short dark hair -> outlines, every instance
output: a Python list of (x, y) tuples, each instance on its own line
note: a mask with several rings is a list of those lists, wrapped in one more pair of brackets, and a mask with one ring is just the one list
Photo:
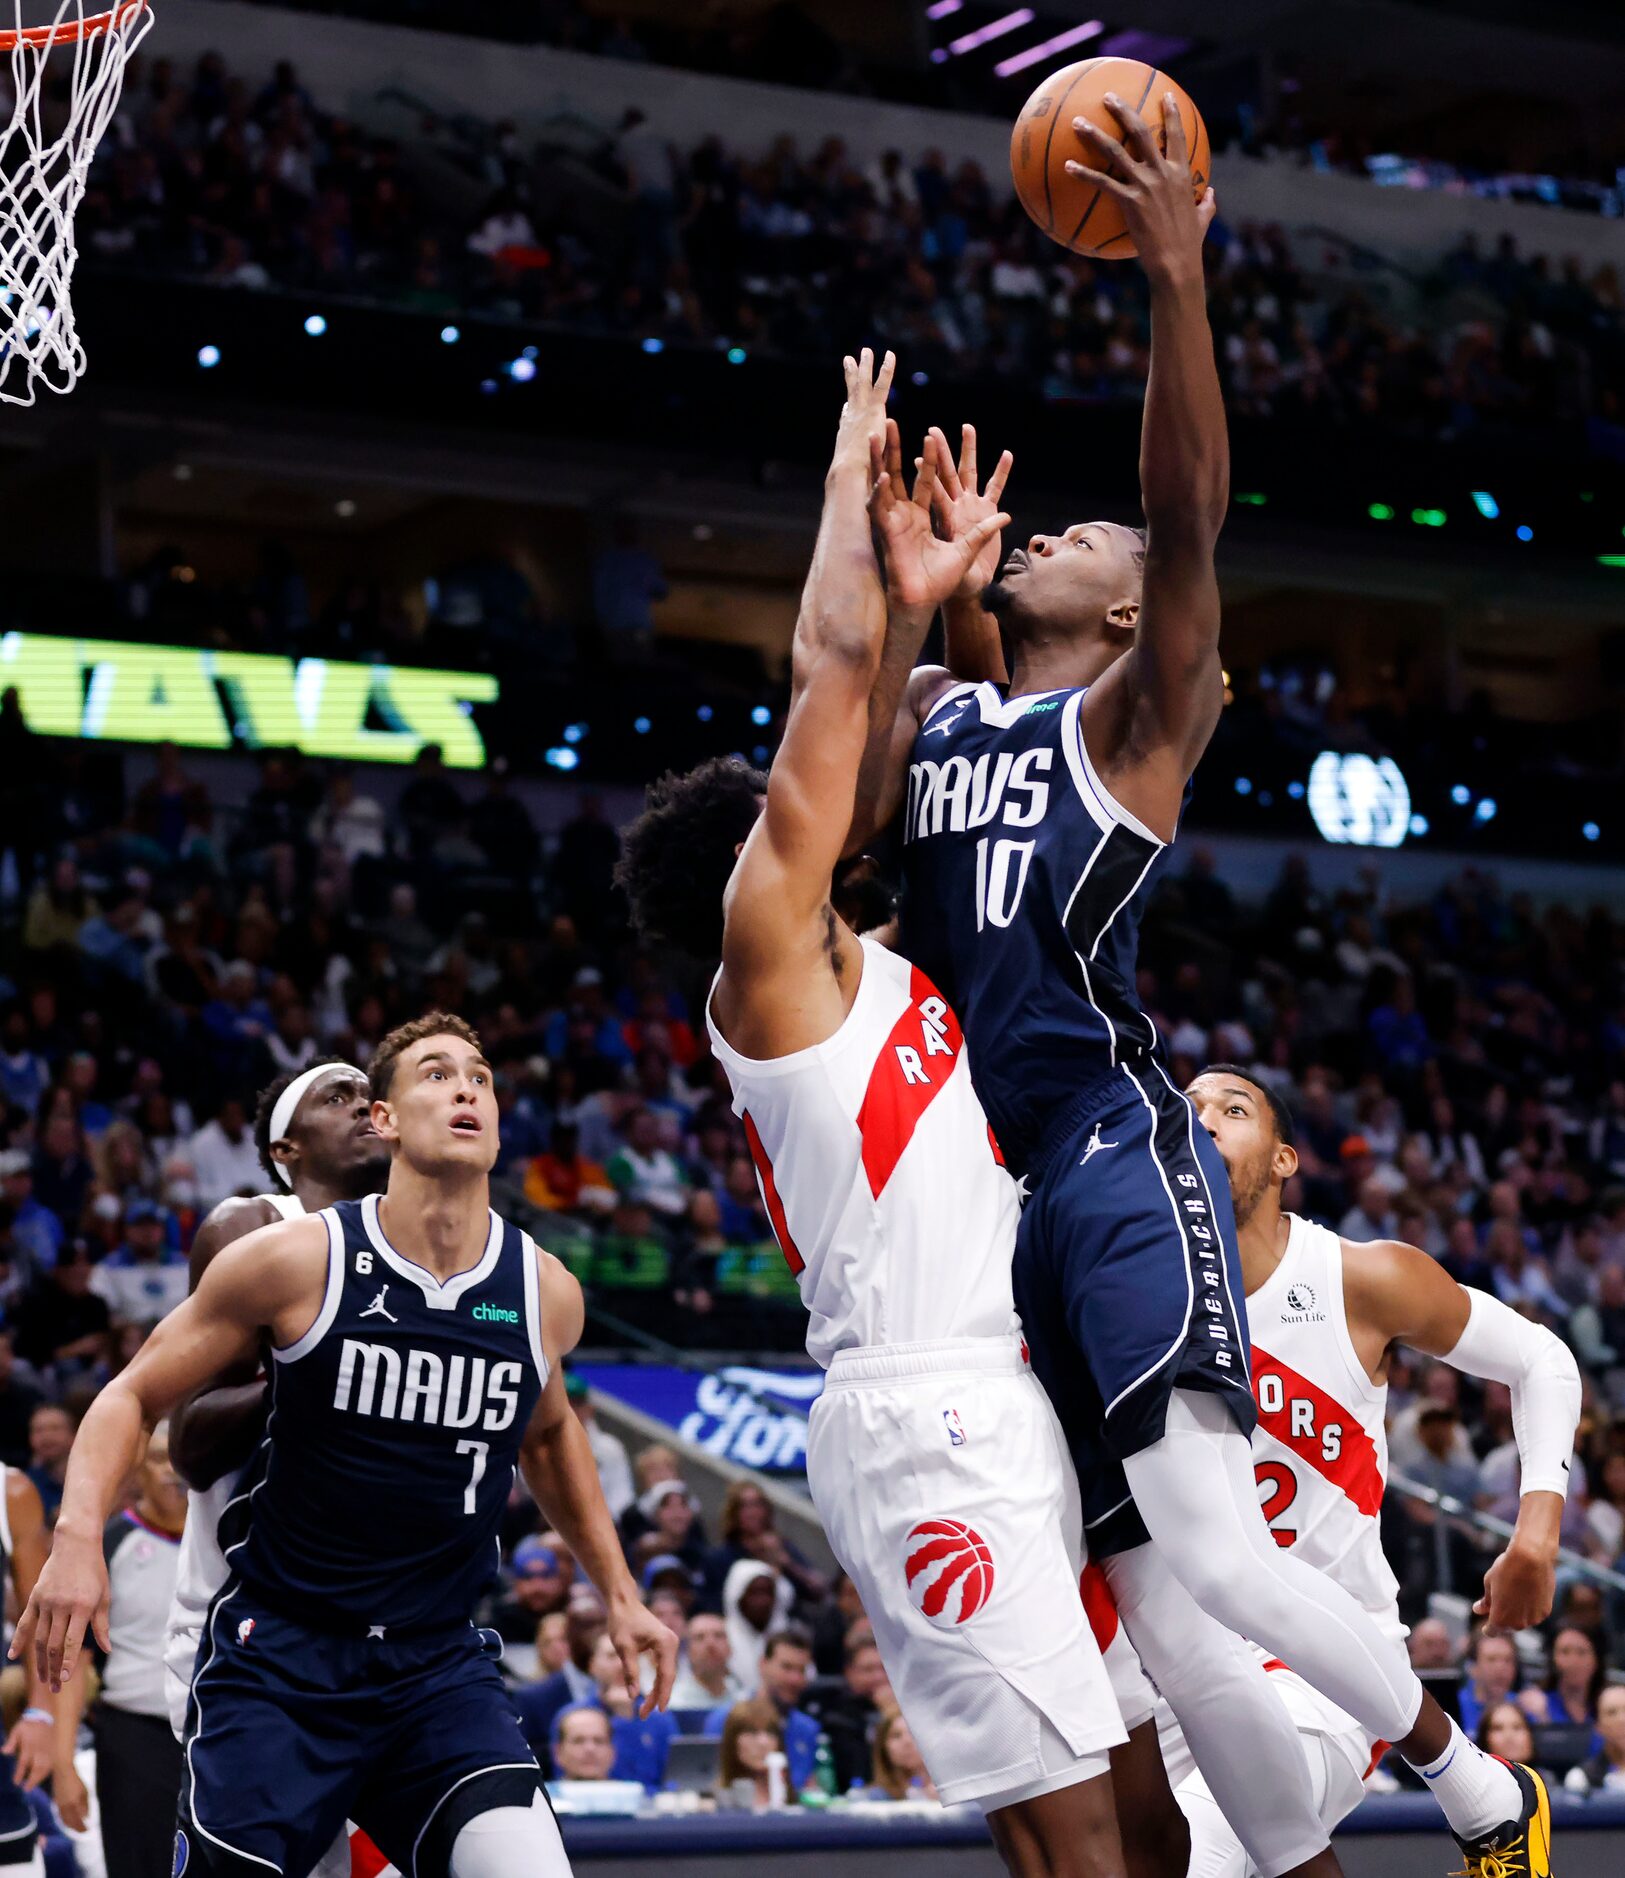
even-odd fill
[(763, 1660), (771, 1657), (779, 1648), (792, 1647), (812, 1653), (814, 1645), (812, 1632), (800, 1624), (787, 1623), (769, 1632), (763, 1644)]
[(292, 1083), (312, 1069), (330, 1066), (350, 1068), (348, 1060), (336, 1054), (316, 1058), (301, 1068), (289, 1070), (265, 1086), (259, 1093), (253, 1121), (253, 1138), (261, 1166), (276, 1185), (280, 1188), (282, 1163), (277, 1162), (270, 1154), (270, 1125), (277, 1102)]
[(747, 838), (759, 815), (768, 777), (736, 757), (714, 757), (684, 774), (668, 773), (648, 788), (644, 811), (626, 832), (614, 879), (628, 897), (634, 923), (641, 937), (667, 941), (696, 959), (711, 960), (720, 955), (723, 933), (723, 896), (739, 844)]
[(1263, 1097), (1272, 1116), (1277, 1139), (1285, 1145), (1295, 1145), (1295, 1122), (1291, 1109), (1274, 1088), (1247, 1069), (1237, 1064), (1228, 1062), (1216, 1062), (1204, 1066), (1192, 1081), (1208, 1076), (1221, 1075), (1238, 1078), (1258, 1090)]
[(478, 1035), (466, 1020), (454, 1014), (433, 1011), (399, 1025), (382, 1039), (369, 1066), (370, 1095), (374, 1101), (387, 1100), (399, 1058), (412, 1045), (429, 1037), (441, 1035), (454, 1036), (478, 1050), (482, 1048)]

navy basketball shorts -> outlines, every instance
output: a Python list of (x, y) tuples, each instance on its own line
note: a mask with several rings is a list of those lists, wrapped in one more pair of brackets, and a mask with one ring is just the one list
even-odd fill
[(205, 1623), (188, 1711), (174, 1878), (264, 1878), (267, 1865), (288, 1878), (305, 1878), (350, 1820), (364, 1829), (405, 1878), (445, 1878), (455, 1837), (469, 1819), (496, 1806), (530, 1806), (542, 1783), (499, 1671), (500, 1640), (470, 1626), (399, 1638), (321, 1632), (276, 1613), (240, 1583), (226, 1586)]
[(1207, 1390), (1222, 1395), (1244, 1434), (1255, 1426), (1244, 1296), (1225, 1166), (1187, 1101), (1152, 1060), (1119, 1068), (1086, 1091), (1046, 1138), (1029, 1169), (1014, 1261), (1015, 1296), (1035, 1373), (1051, 1397), (1072, 1452), (1083, 1498), (1085, 1537), (1091, 1557), (1104, 1557), (1145, 1542), (1147, 1534), (1132, 1505), (1121, 1461), (1160, 1439), (1174, 1388)]
[(26, 1866), (33, 1860), (38, 1839), (37, 1819), (28, 1798), (15, 1783), (15, 1762), (10, 1755), (0, 1754), (0, 1866)]

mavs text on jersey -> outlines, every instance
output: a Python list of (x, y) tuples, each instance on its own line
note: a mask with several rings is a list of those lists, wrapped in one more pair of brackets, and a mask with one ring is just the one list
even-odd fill
[(1119, 1461), (1158, 1439), (1174, 1386), (1218, 1392), (1246, 1432), (1255, 1420), (1231, 1205), (1222, 1162), (1163, 1070), (1155, 1026), (1136, 998), (1137, 937), (1147, 892), (1167, 845), (1104, 787), (1083, 741), (1081, 689), (1007, 697), (991, 682), (948, 689), (923, 722), (914, 742), (904, 820), (904, 947), (961, 1014), (978, 1091), (1011, 1168), (1023, 1178), (1026, 1196), (1015, 1256), (1015, 1296), (1037, 1372), (1057, 1408), (1078, 1468), (1093, 1555), (1144, 1542)]
[[(475, 1603), (499, 1571), (498, 1529), (527, 1427), (548, 1374), (540, 1324), (538, 1254), (530, 1239), (493, 1212), (482, 1259), (443, 1283), (390, 1246), (374, 1196), (321, 1213), (330, 1240), (327, 1285), (318, 1318), (295, 1344), (274, 1351), (268, 1430), (219, 1523), (229, 1577), (207, 1613), (190, 1697), (181, 1835), (213, 1872), (306, 1871), (352, 1818), (404, 1873), (439, 1870), (467, 1816), (456, 1796), (487, 1809), (504, 1778), (513, 1804), (529, 1806), (539, 1775), (499, 1676), (500, 1642), (471, 1624)], [(229, 1839), (210, 1824), (230, 1818)]]

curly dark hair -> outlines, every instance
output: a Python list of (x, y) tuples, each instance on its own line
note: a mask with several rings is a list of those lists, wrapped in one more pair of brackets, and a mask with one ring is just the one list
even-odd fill
[(260, 1163), (277, 1188), (281, 1190), (280, 1164), (270, 1155), (270, 1124), (277, 1102), (292, 1082), (314, 1068), (333, 1066), (352, 1067), (344, 1057), (337, 1055), (316, 1057), (301, 1068), (285, 1072), (264, 1087), (258, 1096), (253, 1125), (253, 1136)]
[(645, 938), (665, 940), (696, 959), (711, 961), (720, 955), (723, 932), (723, 898), (739, 844), (747, 838), (759, 815), (768, 780), (765, 774), (734, 757), (717, 757), (684, 774), (668, 773), (648, 788), (644, 812), (626, 832), (614, 879), (627, 896), (638, 932)]

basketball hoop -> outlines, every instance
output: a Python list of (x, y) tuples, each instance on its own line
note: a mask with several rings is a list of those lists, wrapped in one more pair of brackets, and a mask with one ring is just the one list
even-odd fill
[[(74, 221), (94, 154), (118, 103), (129, 56), (153, 23), (149, 0), (122, 0), (108, 11), (87, 14), (83, 0), (56, 0), (56, 17), (39, 23), (40, 0), (0, 0), (0, 41), (0, 402), (31, 405), (40, 387), (63, 394), (71, 390), (85, 369), (85, 354), (74, 325), (70, 290), (75, 263)], [(23, 16), (30, 9), (37, 17), (32, 25)]]

